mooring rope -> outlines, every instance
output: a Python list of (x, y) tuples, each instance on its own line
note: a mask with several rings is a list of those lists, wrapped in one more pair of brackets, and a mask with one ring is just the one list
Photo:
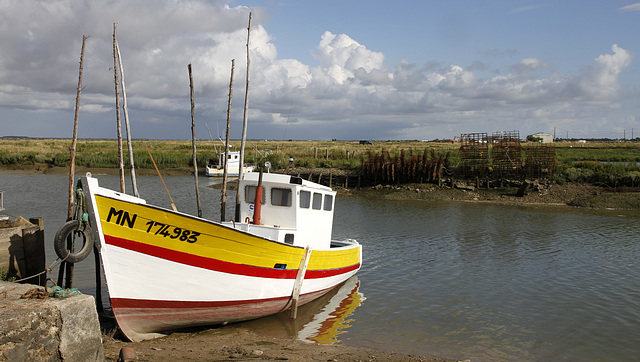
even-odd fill
[(66, 257), (62, 259), (58, 258), (47, 268), (41, 272), (28, 277), (13, 281), (14, 283), (18, 283), (24, 281), (34, 278), (52, 271), (52, 269), (66, 260), (71, 254), (69, 253)]

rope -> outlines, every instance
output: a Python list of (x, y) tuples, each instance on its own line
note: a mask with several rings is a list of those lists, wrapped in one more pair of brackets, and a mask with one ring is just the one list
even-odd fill
[(51, 281), (54, 285), (49, 292), (46, 286), (46, 282), (44, 288), (33, 288), (28, 290), (20, 296), (20, 299), (45, 299), (49, 297), (52, 298), (64, 298), (75, 295), (81, 295), (82, 293), (77, 288), (65, 289), (56, 285), (54, 281), (50, 278), (48, 278), (47, 281)]
[(62, 289), (64, 288), (58, 286), (54, 286), (49, 294), (49, 297), (56, 298), (64, 298), (75, 295), (78, 295), (83, 294), (76, 288), (66, 289)]
[(66, 257), (62, 259), (58, 258), (47, 268), (41, 272), (37, 274), (24, 278), (17, 280), (14, 281), (14, 283), (17, 283), (31, 279), (47, 273), (52, 271), (52, 269), (66, 260), (70, 254), (69, 252)]

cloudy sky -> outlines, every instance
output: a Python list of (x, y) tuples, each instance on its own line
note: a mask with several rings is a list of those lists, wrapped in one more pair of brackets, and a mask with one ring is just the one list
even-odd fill
[(232, 113), (232, 138), (240, 138), (245, 90), (247, 28), (250, 10), (252, 17), (248, 139), (380, 140), (439, 139), (474, 132), (519, 131), (522, 137), (535, 132), (555, 133), (559, 138), (640, 137), (640, 70), (637, 57), (640, 50), (640, 2), (620, 0), (474, 0), (428, 1), (331, 0), (319, 1), (271, 0), (224, 1), (220, 0), (3, 0), (0, 4), (0, 136), (17, 136), (71, 138), (72, 134), (82, 37), (87, 34), (79, 118), (80, 138), (116, 138), (116, 119), (112, 48), (114, 22), (124, 67), (128, 107), (133, 138), (191, 139), (191, 128), (188, 64), (192, 64), (195, 87), (196, 132), (199, 139), (215, 138), (224, 136), (232, 58), (235, 62)]

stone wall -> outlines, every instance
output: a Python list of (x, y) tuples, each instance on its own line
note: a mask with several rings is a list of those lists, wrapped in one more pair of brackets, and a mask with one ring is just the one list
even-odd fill
[(65, 298), (25, 299), (19, 298), (29, 290), (38, 287), (34, 285), (0, 282), (0, 361), (104, 361), (104, 355), (99, 321), (96, 310), (94, 298), (89, 295), (78, 295)]

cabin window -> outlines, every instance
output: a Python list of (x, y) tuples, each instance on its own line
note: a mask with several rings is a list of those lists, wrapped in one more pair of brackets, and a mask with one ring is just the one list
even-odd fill
[(322, 205), (322, 194), (320, 193), (314, 193), (313, 195), (313, 199), (312, 208), (315, 210), (320, 210)]
[(294, 241), (294, 234), (290, 233), (286, 234), (285, 235), (284, 241), (286, 244), (293, 245)]
[[(252, 185), (248, 185), (246, 186), (245, 187), (245, 201), (248, 203), (255, 203), (255, 195), (257, 187), (257, 186)], [(262, 200), (262, 204), (265, 204), (266, 197), (263, 188)]]
[(327, 211), (331, 211), (332, 209), (333, 199), (333, 195), (325, 195), (324, 198), (324, 210)]
[(304, 208), (308, 209), (310, 207), (311, 199), (311, 193), (308, 191), (300, 191), (300, 208)]
[(271, 188), (271, 204), (275, 206), (286, 206), (288, 207), (292, 205), (292, 190), (288, 188)]

